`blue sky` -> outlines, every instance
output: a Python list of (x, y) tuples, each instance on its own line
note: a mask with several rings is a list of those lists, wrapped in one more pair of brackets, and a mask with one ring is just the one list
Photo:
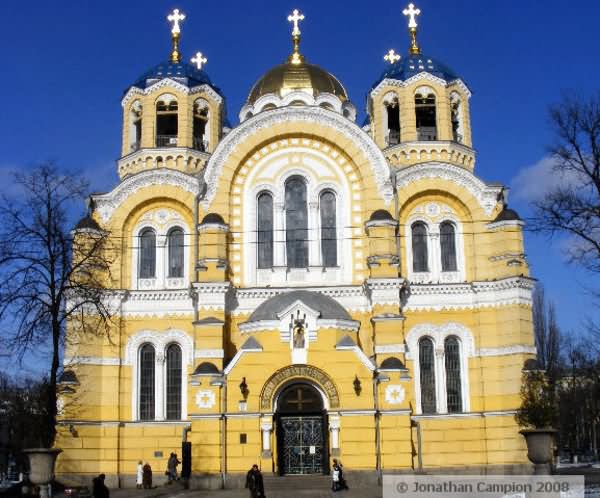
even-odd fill
[[(199, 49), (208, 57), (207, 72), (227, 96), (229, 116), (233, 123), (254, 81), (270, 67), (284, 60), (290, 51), (289, 26), (284, 18), (295, 7), (304, 13), (302, 50), (309, 60), (328, 69), (342, 81), (363, 118), (366, 93), (384, 68), (383, 56), (390, 47), (403, 55), (408, 49), (406, 22), (401, 12), (408, 2), (385, 1), (327, 0), (227, 2), (181, 0), (89, 1), (59, 1), (3, 0), (0, 5), (0, 52), (3, 63), (0, 89), (3, 97), (0, 124), (0, 171), (29, 167), (37, 161), (55, 158), (62, 166), (88, 174), (97, 190), (105, 190), (116, 182), (115, 161), (119, 153), (121, 118), (120, 99), (126, 87), (148, 68), (166, 58), (170, 49), (169, 29), (164, 16), (175, 6), (188, 15), (182, 27), (182, 50), (187, 59)], [(585, 94), (599, 89), (600, 67), (597, 50), (600, 2), (591, 1), (525, 0), (521, 2), (460, 0), (449, 2), (426, 0), (416, 2), (421, 11), (419, 41), (425, 55), (442, 60), (462, 76), (473, 92), (471, 107), (474, 145), (478, 152), (476, 173), (486, 181), (499, 181), (513, 187), (511, 204), (525, 215), (532, 187), (538, 194), (553, 177), (544, 161), (550, 137), (546, 114), (547, 105), (558, 100), (562, 90), (576, 90)], [(566, 264), (560, 252), (564, 242), (549, 243), (546, 239), (527, 236), (527, 250), (534, 275), (545, 283), (549, 296), (557, 302), (560, 323), (566, 329), (576, 329), (584, 316), (595, 313), (584, 288), (592, 278)]]

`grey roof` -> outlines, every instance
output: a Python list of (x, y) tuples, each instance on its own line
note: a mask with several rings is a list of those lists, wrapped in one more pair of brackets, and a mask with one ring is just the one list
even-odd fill
[(280, 294), (269, 299), (256, 308), (247, 322), (266, 320), (274, 320), (278, 319), (277, 315), (296, 301), (300, 301), (310, 308), (320, 312), (320, 318), (325, 319), (339, 319), (350, 320), (352, 319), (344, 307), (330, 297), (317, 292), (302, 290), (297, 290)]
[(208, 325), (223, 325), (224, 323), (223, 321), (217, 318), (213, 317), (207, 317), (193, 322), (193, 325), (199, 326)]
[(75, 228), (75, 230), (83, 229), (100, 230), (102, 230), (101, 229), (97, 222), (89, 215), (87, 215), (78, 222)]
[(510, 221), (521, 220), (520, 216), (518, 214), (515, 210), (511, 209), (506, 206), (504, 206), (503, 210), (499, 213), (494, 222), (506, 221)]
[(75, 373), (71, 370), (64, 370), (59, 380), (60, 383), (69, 384), (76, 384), (78, 383), (78, 379)]
[(263, 349), (260, 343), (253, 337), (249, 337), (246, 341), (241, 347), (241, 350), (253, 350), (258, 349), (262, 350)]
[(355, 342), (349, 335), (345, 335), (336, 345), (335, 347), (337, 348), (346, 347), (352, 347), (357, 346)]
[(380, 369), (389, 370), (404, 370), (406, 369), (403, 363), (398, 358), (394, 357), (391, 357), (384, 359), (380, 366)]
[(202, 363), (198, 365), (194, 372), (194, 375), (210, 375), (219, 374), (219, 371), (217, 367), (213, 363), (209, 362), (202, 362)]

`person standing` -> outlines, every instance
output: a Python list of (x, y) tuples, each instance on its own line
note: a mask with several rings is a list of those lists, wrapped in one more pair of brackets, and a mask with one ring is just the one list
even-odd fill
[(152, 469), (147, 461), (143, 467), (143, 488), (146, 489), (151, 489), (152, 487)]
[(264, 487), (263, 478), (257, 464), (254, 464), (247, 474), (245, 487), (249, 489), (250, 493), (250, 498), (264, 498)]
[(178, 459), (176, 453), (171, 453), (169, 458), (167, 467), (168, 479), (168, 484), (171, 484), (175, 480), (177, 480), (177, 466), (181, 463)]
[(334, 491), (345, 490), (349, 489), (345, 481), (343, 474), (343, 467), (341, 463), (337, 459), (333, 459), (332, 476), (332, 490)]
[(136, 474), (136, 488), (138, 489), (142, 489), (143, 481), (143, 465), (141, 460), (139, 460), (137, 465)]

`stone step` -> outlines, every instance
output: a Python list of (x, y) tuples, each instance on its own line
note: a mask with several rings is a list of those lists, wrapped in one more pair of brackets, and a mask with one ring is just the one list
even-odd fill
[(331, 485), (331, 477), (324, 475), (307, 474), (307, 475), (268, 476), (263, 476), (264, 482), (265, 490), (320, 490), (328, 490)]

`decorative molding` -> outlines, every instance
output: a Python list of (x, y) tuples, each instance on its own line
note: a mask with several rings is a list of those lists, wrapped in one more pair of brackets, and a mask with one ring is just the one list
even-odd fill
[(506, 355), (519, 354), (530, 354), (535, 355), (537, 354), (537, 350), (535, 346), (523, 344), (512, 345), (503, 347), (491, 348), (481, 348), (475, 352), (474, 356), (483, 357), (502, 356)]
[(375, 97), (386, 87), (398, 87), (402, 88), (413, 84), (419, 81), (426, 81), (445, 87), (456, 85), (459, 86), (468, 99), (471, 97), (471, 93), (465, 83), (460, 79), (453, 80), (448, 82), (426, 71), (422, 71), (408, 79), (403, 81), (402, 80), (387, 78), (383, 79), (370, 93), (371, 97)]
[(63, 360), (63, 366), (68, 367), (79, 365), (85, 365), (108, 366), (117, 366), (121, 365), (121, 360), (118, 358), (113, 358), (90, 356), (71, 356), (69, 357), (65, 356)]
[(403, 188), (419, 180), (435, 178), (450, 181), (466, 189), (475, 197), (487, 216), (490, 216), (499, 201), (499, 196), (503, 190), (503, 186), (492, 185), (488, 185), (481, 181), (471, 172), (463, 168), (448, 163), (436, 162), (426, 162), (400, 169), (396, 171), (396, 184), (398, 188)]
[(471, 357), (475, 355), (475, 349), (473, 336), (470, 330), (462, 324), (455, 322), (449, 322), (439, 325), (428, 323), (423, 323), (413, 326), (406, 336), (406, 342), (407, 346), (406, 357), (409, 360), (415, 360), (417, 356), (419, 338), (426, 336), (430, 337), (433, 341), (435, 349), (443, 348), (444, 340), (450, 336), (457, 336), (461, 343), (461, 356)]
[(406, 348), (404, 344), (386, 344), (384, 345), (375, 345), (374, 350), (375, 354), (387, 354), (404, 353), (406, 352)]
[(492, 222), (487, 224), (485, 229), (492, 230), (496, 230), (504, 228), (524, 227), (527, 224), (522, 220), (502, 220), (504, 221)]
[(195, 282), (193, 285), (198, 310), (221, 311), (225, 310), (227, 295), (231, 288), (231, 282)]
[(137, 362), (137, 357), (138, 351), (142, 344), (147, 343), (154, 345), (157, 355), (164, 354), (168, 345), (172, 343), (176, 343), (182, 348), (182, 361), (184, 365), (193, 362), (194, 354), (193, 356), (194, 347), (192, 338), (186, 333), (182, 331), (173, 329), (169, 329), (165, 331), (143, 330), (129, 337), (126, 345), (124, 365), (135, 365)]
[(205, 84), (197, 86), (191, 88), (171, 78), (164, 78), (143, 89), (133, 86), (127, 91), (121, 102), (122, 107), (125, 107), (130, 100), (136, 96), (145, 96), (163, 88), (171, 88), (181, 93), (188, 95), (193, 95), (199, 93), (205, 93), (217, 103), (220, 104), (223, 102), (223, 98), (214, 90), (209, 85)]
[(220, 359), (224, 358), (224, 349), (196, 349), (194, 353), (194, 359), (212, 359), (216, 358)]
[(225, 166), (226, 161), (237, 146), (262, 129), (271, 128), (281, 123), (300, 122), (311, 122), (328, 126), (344, 136), (360, 149), (371, 166), (379, 192), (387, 205), (393, 199), (393, 190), (390, 180), (390, 170), (387, 162), (382, 152), (373, 141), (370, 136), (349, 120), (338, 114), (322, 108), (308, 107), (289, 107), (272, 110), (258, 115), (247, 120), (228, 134), (218, 145), (208, 162), (204, 176), (207, 188), (202, 204), (205, 209), (209, 207), (215, 197), (220, 177)]
[(194, 302), (189, 289), (186, 289), (162, 290), (149, 290), (131, 291), (122, 306), (122, 316), (131, 317), (142, 317), (189, 316), (194, 314)]
[(204, 409), (208, 409), (213, 408), (216, 404), (216, 396), (214, 391), (208, 390), (199, 390), (196, 394), (195, 399), (196, 407)]
[(377, 305), (395, 305), (400, 306), (401, 302), (401, 291), (405, 283), (405, 280), (401, 278), (386, 278), (384, 279), (368, 279), (365, 284), (365, 291), (372, 306)]
[(340, 345), (336, 345), (336, 350), (345, 351), (352, 351), (357, 357), (363, 365), (371, 371), (375, 371), (376, 367), (372, 360), (369, 358), (359, 346), (355, 344), (356, 345), (348, 346)]
[(96, 206), (96, 210), (104, 223), (108, 222), (114, 213), (119, 207), (123, 203), (132, 195), (141, 189), (148, 187), (159, 185), (168, 185), (180, 188), (189, 193), (195, 196), (200, 195), (200, 183), (198, 179), (190, 175), (166, 168), (152, 170), (138, 173), (127, 178), (117, 185), (117, 187), (110, 192), (105, 194), (96, 194), (91, 196)]

